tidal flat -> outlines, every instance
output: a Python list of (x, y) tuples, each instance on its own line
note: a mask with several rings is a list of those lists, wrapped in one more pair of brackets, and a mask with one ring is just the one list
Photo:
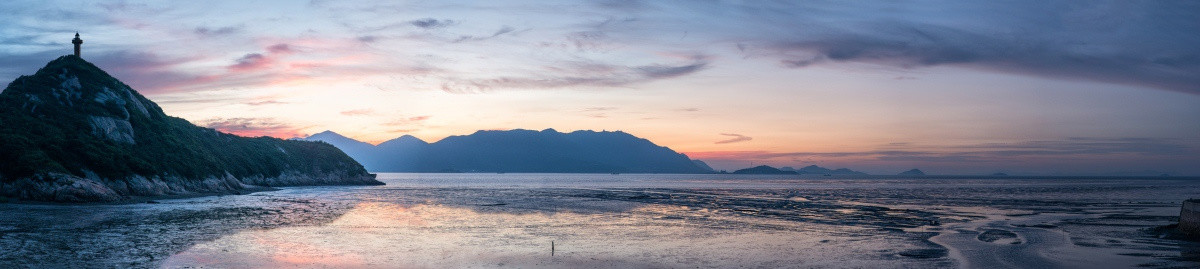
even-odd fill
[(119, 205), (70, 205), (0, 204), (0, 268), (262, 268), (285, 267), (322, 268), (1082, 268), (1183, 268), (1200, 266), (1200, 244), (1167, 238), (1152, 228), (1174, 223), (1182, 200), (1200, 195), (1200, 181), (1185, 179), (899, 179), (803, 178), (794, 176), (581, 174), (386, 174), (378, 175), (384, 186), (294, 187), (245, 195), (214, 196)]

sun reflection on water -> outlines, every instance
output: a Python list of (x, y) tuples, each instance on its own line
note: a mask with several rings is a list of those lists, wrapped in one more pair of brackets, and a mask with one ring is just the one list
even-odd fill
[[(711, 210), (667, 205), (644, 205), (625, 212), (591, 213), (506, 210), (501, 206), (458, 207), (435, 204), (410, 205), (382, 202), (363, 202), (337, 219), (324, 225), (245, 231), (210, 242), (198, 244), (168, 259), (163, 267), (174, 268), (198, 265), (220, 267), (429, 268), (575, 268), (580, 267), (603, 268), (692, 267), (716, 268), (739, 265), (762, 267), (816, 266), (815, 262), (855, 264), (853, 259), (822, 259), (820, 253), (839, 252), (841, 257), (854, 257), (853, 252), (865, 245), (882, 243), (859, 242), (852, 248), (829, 242), (853, 240), (794, 229), (775, 230), (737, 229), (729, 224), (711, 226), (709, 222), (730, 220)], [(550, 241), (555, 241), (555, 254), (551, 256)]]

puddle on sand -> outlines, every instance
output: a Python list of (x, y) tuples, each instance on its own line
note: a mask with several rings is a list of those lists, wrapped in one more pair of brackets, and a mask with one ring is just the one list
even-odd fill
[[(620, 268), (718, 268), (741, 267), (764, 268), (811, 267), (894, 267), (902, 262), (879, 255), (879, 250), (895, 248), (898, 240), (873, 240), (862, 237), (838, 237), (810, 231), (813, 227), (771, 230), (711, 228), (692, 210), (678, 206), (651, 205), (620, 213), (585, 214), (566, 212), (536, 213), (482, 212), (473, 209), (438, 205), (403, 205), (381, 202), (359, 204), (336, 220), (324, 225), (245, 231), (213, 241), (196, 245), (168, 259), (162, 267), (177, 268), (193, 266), (242, 268), (250, 267), (411, 268), (561, 268), (565, 267)], [(555, 254), (551, 256), (551, 240), (555, 245)], [(813, 225), (791, 222), (795, 226)]]
[[(941, 233), (930, 240), (949, 249), (952, 257), (963, 262), (960, 266), (964, 268), (1070, 268), (1085, 264), (1092, 268), (1115, 268), (1156, 267), (1145, 258), (1121, 254), (1146, 246), (1124, 246), (1117, 248), (1081, 245), (1059, 226), (1068, 220), (1101, 218), (1104, 214), (1082, 212), (1069, 214), (1059, 213), (1033, 213), (1022, 210), (1008, 210), (978, 207), (948, 207), (946, 213), (979, 216), (973, 220), (945, 225)], [(1178, 250), (1155, 250), (1156, 255), (1163, 256), (1178, 254)], [(1076, 234), (1075, 237), (1098, 238), (1109, 238), (1102, 234)], [(1090, 210), (1104, 212), (1112, 209), (1099, 207)]]

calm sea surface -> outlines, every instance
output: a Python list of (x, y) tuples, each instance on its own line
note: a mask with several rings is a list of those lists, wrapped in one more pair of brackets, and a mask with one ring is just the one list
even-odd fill
[(794, 176), (596, 174), (384, 174), (378, 177), (386, 186), (350, 187), (292, 187), (270, 192), (159, 201), (155, 204), (71, 205), (0, 204), (0, 268), (29, 267), (128, 267), (205, 268), (288, 267), (321, 268), (954, 268), (1055, 268), (1200, 267), (1200, 244), (1168, 239), (1156, 227), (1174, 223), (1182, 200), (1200, 196), (1200, 181), (1184, 179), (899, 179), (805, 178)]

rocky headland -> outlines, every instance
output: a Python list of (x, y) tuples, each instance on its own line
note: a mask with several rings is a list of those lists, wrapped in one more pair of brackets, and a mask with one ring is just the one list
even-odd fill
[(317, 185), (382, 185), (363, 166), (332, 145), (320, 142), (283, 140), (269, 137), (241, 137), (194, 125), (183, 119), (166, 115), (159, 106), (94, 65), (75, 55), (67, 55), (52, 61), (33, 75), (18, 77), (0, 93), (0, 199), (11, 201), (74, 202), (115, 202), (137, 197), (237, 193), (280, 186)]

